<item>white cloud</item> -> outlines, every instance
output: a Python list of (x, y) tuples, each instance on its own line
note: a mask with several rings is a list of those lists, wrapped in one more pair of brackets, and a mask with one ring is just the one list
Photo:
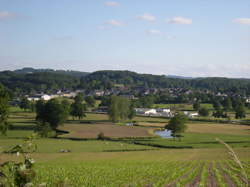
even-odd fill
[(192, 19), (181, 17), (174, 17), (172, 18), (167, 20), (167, 23), (172, 24), (188, 24), (186, 25), (191, 24), (192, 24)]
[(247, 25), (250, 25), (250, 18), (236, 18), (238, 19), (234, 19), (233, 22), (236, 23)]
[(145, 14), (138, 16), (136, 17), (139, 19), (146, 21), (152, 22), (156, 20), (156, 17), (150, 14), (145, 13)]
[(159, 35), (163, 33), (159, 30), (153, 29), (149, 29), (151, 30), (147, 30), (147, 33), (153, 35)]
[(7, 11), (0, 11), (0, 20), (4, 20), (9, 19), (15, 16), (16, 15)]
[(106, 24), (114, 26), (124, 26), (126, 25), (122, 22), (117, 20), (112, 19), (108, 21), (107, 20)]
[(111, 7), (116, 7), (120, 5), (118, 2), (113, 1), (112, 1), (105, 2), (105, 5)]

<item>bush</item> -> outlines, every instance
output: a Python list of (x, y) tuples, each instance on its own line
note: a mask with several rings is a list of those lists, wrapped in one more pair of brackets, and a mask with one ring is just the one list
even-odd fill
[(201, 108), (200, 108), (198, 112), (200, 116), (205, 116), (203, 117), (209, 116), (209, 110), (207, 108), (203, 107)]
[(97, 135), (97, 139), (100, 140), (104, 140), (105, 138), (104, 134), (105, 133), (101, 132)]

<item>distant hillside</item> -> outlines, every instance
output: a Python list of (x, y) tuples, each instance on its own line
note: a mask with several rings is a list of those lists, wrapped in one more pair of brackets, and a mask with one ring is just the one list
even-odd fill
[(41, 72), (48, 72), (62, 74), (71, 75), (76, 77), (80, 77), (88, 75), (90, 73), (86, 72), (75, 71), (69, 70), (61, 70), (45, 69), (36, 69), (28, 67), (20, 69), (14, 71), (15, 73), (22, 74), (34, 73)]
[(186, 79), (194, 79), (194, 77), (188, 77), (175, 75), (166, 75), (167, 78), (173, 78)]
[(98, 71), (81, 78), (80, 86), (89, 89), (103, 89), (112, 87), (117, 84), (122, 84), (126, 86), (133, 87), (156, 88), (175, 88), (198, 89), (205, 89), (217, 92), (228, 92), (239, 93), (243, 94), (246, 93), (250, 94), (250, 79), (240, 79), (220, 78), (216, 77), (202, 78), (194, 78), (190, 79), (178, 78), (170, 78), (163, 75), (141, 74), (135, 72), (127, 71), (112, 71), (108, 70), (106, 71)]
[(103, 71), (98, 71), (91, 73), (72, 71), (45, 69), (24, 68), (20, 70), (0, 72), (0, 83), (16, 93), (29, 93), (41, 91), (48, 92), (59, 89), (85, 89), (89, 90), (100, 89), (111, 89), (118, 85), (123, 85), (132, 90), (135, 88), (142, 88), (146, 89), (151, 88), (179, 88), (199, 90), (208, 90), (216, 92), (224, 92), (236, 94), (250, 95), (250, 79), (241, 79), (219, 78), (215, 77), (211, 78), (195, 78), (171, 77), (171, 78), (164, 75), (140, 74), (135, 72), (127, 71), (113, 71), (109, 70)]

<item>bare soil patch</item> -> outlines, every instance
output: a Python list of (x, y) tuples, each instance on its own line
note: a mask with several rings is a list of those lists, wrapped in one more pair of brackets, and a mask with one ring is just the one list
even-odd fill
[(87, 124), (67, 124), (62, 127), (60, 127), (60, 130), (66, 131), (70, 132), (67, 134), (61, 135), (61, 137), (74, 138), (97, 138), (98, 134), (102, 132), (103, 133), (105, 137), (117, 138), (128, 137), (141, 137), (152, 136), (148, 133), (148, 129), (147, 129), (140, 127), (128, 126), (116, 125), (112, 123), (107, 123)]
[(216, 187), (216, 181), (212, 168), (212, 163), (210, 163), (208, 167), (208, 174), (206, 184), (207, 187)]

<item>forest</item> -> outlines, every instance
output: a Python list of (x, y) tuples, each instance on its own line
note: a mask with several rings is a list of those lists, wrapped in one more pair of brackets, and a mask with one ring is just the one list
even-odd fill
[(128, 71), (113, 71), (109, 70), (103, 71), (98, 71), (91, 73), (72, 71), (55, 70), (45, 69), (36, 70), (32, 68), (24, 68), (23, 70), (9, 71), (4, 71), (0, 72), (0, 83), (16, 94), (29, 94), (37, 92), (46, 92), (48, 93), (54, 90), (62, 89), (69, 90), (81, 89), (92, 90), (100, 89), (104, 90), (113, 88), (120, 85), (133, 89), (134, 88), (141, 88), (145, 89), (152, 88), (177, 88), (197, 90), (205, 90), (217, 93), (230, 93), (231, 95), (235, 95), (239, 94), (243, 96), (250, 96), (250, 79), (222, 78), (223, 77), (195, 78), (186, 79), (178, 78), (170, 78), (165, 75), (139, 74), (139, 73)]

